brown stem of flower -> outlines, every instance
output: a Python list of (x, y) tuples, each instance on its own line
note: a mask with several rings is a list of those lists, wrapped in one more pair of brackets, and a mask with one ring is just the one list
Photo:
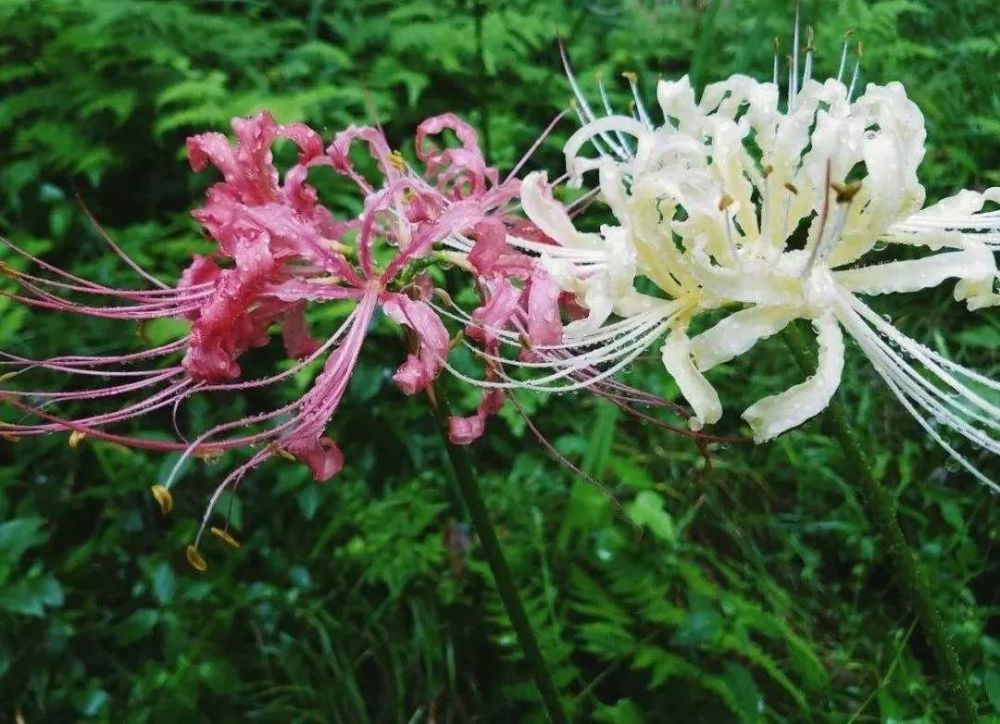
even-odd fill
[[(947, 627), (933, 598), (926, 573), (911, 551), (900, 526), (892, 500), (878, 480), (856, 435), (851, 426), (845, 408), (836, 395), (828, 407), (826, 418), (854, 472), (853, 483), (862, 500), (871, 525), (881, 539), (894, 575), (896, 585), (906, 600), (912, 602), (926, 640), (932, 650), (943, 685), (953, 707), (941, 713), (946, 720), (965, 723), (976, 721), (976, 707)], [(802, 331), (793, 324), (785, 330), (784, 337), (797, 363), (806, 374), (813, 374), (815, 362)]]
[(560, 697), (552, 679), (501, 547), (477, 482), (476, 475), (465, 448), (451, 443), (448, 435), (449, 405), (441, 387), (435, 384), (428, 389), (428, 399), (453, 468), (458, 486), (468, 510), (501, 599), (533, 676), (549, 720), (557, 724), (568, 722)]

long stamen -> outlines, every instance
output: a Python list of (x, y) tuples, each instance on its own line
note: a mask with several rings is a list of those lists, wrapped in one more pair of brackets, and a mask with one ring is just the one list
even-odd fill
[(842, 82), (843, 73), (845, 68), (850, 36), (852, 35), (853, 31), (849, 29), (845, 34), (844, 37), (838, 70), (836, 78), (838, 83)]
[(847, 95), (847, 100), (851, 101), (859, 78), (860, 66), (863, 55), (863, 46), (860, 40), (856, 47), (857, 60), (856, 60), (852, 76)]
[(799, 67), (800, 18), (800, 1), (796, 0), (795, 15), (793, 37), (793, 46), (790, 70), (789, 91), (788, 107), (789, 111), (794, 110), (796, 96), (798, 95)]

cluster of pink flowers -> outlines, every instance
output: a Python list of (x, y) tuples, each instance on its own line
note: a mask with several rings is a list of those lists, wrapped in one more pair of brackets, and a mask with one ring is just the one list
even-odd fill
[[(234, 121), (235, 145), (221, 133), (205, 133), (188, 139), (188, 157), (195, 172), (213, 165), (223, 176), (194, 215), (217, 246), (213, 255), (196, 255), (175, 286), (166, 285), (134, 263), (109, 239), (115, 251), (151, 284), (153, 289), (115, 289), (73, 275), (4, 242), (49, 274), (41, 276), (4, 267), (20, 288), (12, 297), (35, 307), (131, 322), (145, 322), (159, 318), (186, 318), (191, 325), (186, 338), (137, 353), (112, 356), (73, 355), (37, 360), (2, 352), (8, 380), (34, 368), (116, 381), (104, 387), (60, 391), (4, 389), (4, 400), (25, 416), (2, 425), (6, 438), (69, 430), (75, 442), (86, 436), (147, 449), (183, 451), (174, 473), (189, 456), (210, 456), (233, 448), (253, 448), (253, 454), (221, 483), (215, 497), (254, 467), (278, 453), (304, 462), (319, 482), (336, 475), (344, 463), (340, 448), (324, 433), (342, 399), (377, 309), (407, 330), (412, 350), (392, 378), (401, 391), (411, 395), (426, 389), (443, 369), (452, 340), (432, 300), (435, 290), (423, 269), (445, 240), (459, 237), (471, 246), (464, 269), (474, 275), (483, 303), (472, 314), (468, 336), (494, 348), (488, 329), (522, 318), (525, 346), (559, 338), (558, 290), (546, 273), (506, 245), (507, 206), (520, 192), (517, 180), (499, 181), (497, 170), (486, 165), (473, 129), (450, 113), (428, 119), (416, 129), (416, 155), (423, 167), (418, 174), (391, 148), (379, 128), (351, 127), (338, 134), (327, 148), (317, 132), (302, 124), (279, 125), (267, 112)], [(213, 427), (193, 440), (163, 441), (114, 433), (108, 427), (162, 408), (176, 408), (192, 394), (246, 390), (281, 382), (320, 358), (325, 360), (309, 391), (289, 405)], [(307, 176), (314, 166), (328, 166), (353, 182), (364, 201), (360, 216), (342, 221), (321, 203)], [(241, 380), (240, 356), (266, 344), (275, 325), (295, 366), (263, 379)], [(490, 388), (474, 414), (450, 420), (450, 434), (455, 443), (469, 443), (483, 434), (486, 418), (503, 405), (503, 391)], [(339, 328), (316, 337), (308, 328), (306, 306), (333, 300), (353, 300), (357, 305)], [(50, 410), (57, 403), (137, 395), (143, 398), (102, 414), (69, 418)], [(356, 141), (365, 144), (382, 177), (381, 185), (371, 184), (353, 165), (350, 153)], [(273, 163), (272, 145), (282, 137), (298, 146), (298, 161), (281, 176)], [(454, 132), (460, 147), (434, 143), (446, 131)]]
[[(544, 379), (568, 381), (568, 390), (587, 386), (610, 401), (667, 428), (635, 407), (667, 405), (656, 396), (625, 387), (564, 339), (563, 320), (581, 320), (588, 316), (539, 261), (557, 244), (541, 228), (513, 213), (521, 198), (521, 183), (511, 175), (504, 180), (484, 160), (474, 129), (450, 113), (426, 119), (416, 130), (414, 167), (391, 148), (380, 128), (353, 126), (339, 133), (326, 148), (319, 134), (301, 123), (281, 125), (267, 112), (233, 121), (235, 144), (221, 133), (205, 133), (187, 139), (188, 158), (195, 172), (211, 166), (223, 175), (194, 216), (217, 247), (212, 255), (195, 255), (175, 286), (165, 284), (130, 258), (108, 237), (112, 249), (145, 281), (142, 289), (114, 288), (71, 274), (4, 240), (6, 245), (45, 272), (37, 275), (2, 265), (19, 289), (9, 296), (34, 307), (141, 324), (158, 319), (187, 319), (189, 332), (183, 338), (135, 353), (108, 356), (70, 355), (38, 360), (0, 351), (8, 382), (35, 368), (113, 383), (56, 391), (7, 386), (1, 393), (18, 418), (0, 425), (6, 438), (69, 431), (71, 445), (87, 436), (139, 448), (182, 453), (166, 481), (153, 490), (165, 509), (172, 505), (169, 490), (189, 457), (214, 457), (227, 450), (248, 449), (251, 455), (219, 484), (204, 515), (203, 530), (221, 493), (234, 487), (248, 471), (277, 454), (306, 464), (317, 481), (327, 480), (342, 470), (344, 455), (326, 430), (343, 398), (377, 310), (404, 328), (409, 351), (392, 380), (408, 396), (426, 390), (445, 368), (482, 388), (481, 401), (473, 414), (449, 419), (451, 442), (466, 445), (483, 435), (487, 419), (504, 405), (506, 389), (521, 386), (504, 366), (558, 370)], [(192, 395), (244, 391), (283, 382), (319, 360), (323, 365), (308, 391), (288, 405), (217, 425), (188, 440), (177, 425), (177, 408)], [(362, 212), (354, 218), (337, 218), (322, 202), (307, 176), (315, 166), (326, 166), (353, 183), (362, 200)], [(247, 351), (266, 345), (276, 328), (294, 365), (262, 379), (244, 379), (239, 360)], [(172, 410), (177, 441), (153, 439), (114, 432), (112, 426), (163, 409)], [(458, 270), (477, 292), (480, 304), (470, 312), (458, 308), (444, 290), (435, 289), (428, 269), (435, 265)], [(353, 309), (336, 331), (309, 330), (308, 306), (333, 301), (354, 302)], [(108, 412), (77, 417), (61, 416), (54, 405), (86, 400), (127, 400)], [(449, 353), (457, 343), (470, 346), (483, 374), (471, 378), (448, 364)], [(280, 175), (274, 164), (271, 147), (282, 138), (298, 147), (297, 162)], [(374, 183), (355, 167), (351, 154), (361, 144), (381, 177)], [(453, 338), (445, 320), (462, 326)]]

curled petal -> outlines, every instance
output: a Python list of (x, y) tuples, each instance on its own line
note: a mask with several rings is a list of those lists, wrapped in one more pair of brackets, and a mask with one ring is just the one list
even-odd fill
[[(472, 127), (450, 112), (425, 119), (417, 128), (415, 142), (417, 157), (426, 164), (426, 176), (437, 179), (439, 187), (453, 180), (459, 181), (452, 186), (460, 199), (470, 193), (475, 196), (484, 193), (488, 183), (494, 185), (498, 183), (498, 175), (495, 169), (487, 167), (478, 143), (478, 135)], [(462, 145), (461, 149), (439, 149), (428, 142), (428, 136), (441, 134), (446, 129), (453, 131)], [(463, 179), (469, 183), (470, 188), (464, 191), (461, 187)]]
[(986, 279), (992, 280), (998, 272), (993, 253), (984, 246), (976, 245), (962, 251), (941, 253), (919, 259), (895, 262), (842, 271), (834, 272), (834, 277), (838, 283), (854, 293), (870, 295), (916, 291), (939, 285), (948, 278), (976, 281)]
[(305, 318), (305, 302), (299, 302), (291, 306), (283, 315), (282, 328), (282, 338), (286, 351), (291, 358), (302, 359), (311, 355), (319, 348), (320, 343), (309, 334), (307, 322)]
[(502, 390), (497, 389), (485, 390), (481, 402), (478, 407), (476, 413), (470, 416), (462, 417), (454, 416), (449, 419), (449, 439), (453, 444), (466, 445), (471, 443), (483, 435), (487, 417), (498, 412), (502, 408), (504, 401), (504, 394)]
[(510, 276), (527, 277), (534, 263), (532, 259), (513, 250), (507, 243), (507, 230), (503, 223), (496, 219), (487, 218), (477, 223), (474, 229), (476, 241), (468, 256), (468, 260), (479, 275), (484, 276), (496, 273)]
[(317, 442), (307, 445), (292, 443), (286, 446), (287, 451), (308, 466), (314, 479), (318, 482), (325, 482), (340, 472), (344, 463), (344, 456), (338, 445), (330, 437), (322, 437)]
[(785, 307), (762, 307), (753, 307), (735, 312), (691, 340), (690, 351), (698, 370), (705, 371), (730, 360), (748, 351), (759, 341), (775, 334), (783, 329), (796, 315), (796, 309)]
[(279, 135), (292, 141), (300, 148), (299, 164), (306, 164), (322, 155), (324, 150), (322, 138), (316, 131), (301, 123), (291, 123), (280, 126)]
[(393, 380), (405, 394), (411, 395), (426, 388), (437, 376), (443, 366), (449, 350), (449, 339), (447, 331), (438, 315), (427, 302), (413, 300), (403, 294), (391, 294), (383, 305), (386, 315), (398, 323), (412, 329), (418, 341), (418, 350), (416, 354), (410, 354), (404, 363), (393, 376)]
[(563, 329), (558, 302), (561, 294), (559, 286), (549, 274), (538, 268), (530, 280), (527, 293), (528, 335), (532, 343), (538, 345), (553, 345), (559, 343), (563, 336)]
[(335, 170), (350, 177), (363, 188), (367, 189), (368, 185), (355, 170), (349, 156), (351, 146), (355, 139), (361, 139), (368, 144), (370, 154), (377, 163), (382, 174), (391, 180), (400, 174), (392, 163), (391, 150), (382, 132), (375, 128), (352, 126), (337, 134), (327, 151)]
[(708, 381), (699, 371), (692, 360), (690, 339), (684, 331), (676, 330), (668, 336), (661, 349), (661, 357), (667, 372), (674, 378), (682, 394), (694, 411), (694, 417), (689, 422), (693, 429), (699, 429), (705, 424), (711, 424), (719, 420), (722, 413), (721, 401), (716, 391)]
[(524, 179), (521, 185), (521, 201), (525, 214), (542, 232), (563, 246), (571, 249), (594, 250), (602, 248), (602, 242), (598, 234), (577, 232), (565, 207), (553, 198), (547, 183), (547, 176), (545, 172), (533, 172)]
[(501, 277), (488, 282), (484, 282), (489, 294), (488, 300), (471, 314), (471, 322), (466, 328), (466, 333), (470, 338), (482, 341), (488, 344), (493, 344), (497, 339), (497, 332), (505, 328), (518, 308), (522, 292), (507, 280)]
[(839, 323), (832, 313), (827, 313), (813, 322), (818, 335), (819, 355), (817, 372), (805, 381), (779, 394), (762, 399), (744, 411), (742, 416), (750, 425), (757, 443), (765, 442), (813, 417), (827, 407), (841, 380), (844, 362), (844, 345)]
[(221, 270), (211, 257), (195, 254), (193, 260), (183, 272), (178, 285), (179, 288), (185, 288), (195, 286), (206, 283), (211, 283), (217, 280)]

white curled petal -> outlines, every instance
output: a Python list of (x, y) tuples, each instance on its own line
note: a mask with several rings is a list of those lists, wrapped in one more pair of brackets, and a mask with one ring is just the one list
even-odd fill
[(997, 273), (992, 251), (978, 244), (962, 251), (942, 253), (914, 260), (900, 261), (854, 269), (834, 272), (834, 278), (838, 283), (854, 293), (871, 295), (915, 291), (936, 286), (950, 278), (977, 280), (991, 277)]
[(564, 147), (567, 170), (570, 177), (569, 181), (570, 185), (579, 185), (582, 181), (581, 176), (584, 171), (597, 167), (592, 160), (580, 159), (579, 154), (582, 147), (596, 136), (610, 132), (624, 133), (639, 139), (647, 135), (649, 130), (637, 119), (627, 116), (606, 116), (585, 124), (572, 134)]
[(588, 309), (588, 317), (570, 322), (565, 328), (565, 334), (572, 336), (591, 334), (599, 330), (611, 314), (613, 309), (613, 302), (607, 273), (597, 273), (579, 284), (582, 289), (582, 295), (577, 291), (578, 300)]
[(694, 91), (687, 74), (677, 81), (660, 80), (657, 85), (657, 99), (665, 118), (677, 120), (680, 129), (684, 132), (690, 132), (704, 113), (695, 102)]
[(840, 383), (844, 362), (844, 344), (839, 324), (833, 314), (827, 314), (814, 321), (819, 343), (819, 361), (816, 373), (805, 381), (779, 394), (762, 399), (744, 411), (742, 417), (749, 423), (757, 443), (765, 442), (788, 430), (801, 424), (826, 408)]
[(573, 225), (571, 219), (564, 206), (553, 199), (543, 187), (547, 180), (545, 172), (533, 172), (524, 179), (521, 186), (521, 199), (522, 207), (527, 217), (547, 235), (563, 246), (571, 249), (594, 250), (602, 248), (602, 241), (597, 234), (579, 232)]
[(994, 277), (977, 280), (960, 280), (956, 285), (954, 292), (954, 298), (958, 301), (965, 301), (969, 311), (975, 311), (981, 309), (1000, 306), (1000, 294), (994, 291), (995, 283)]
[(674, 378), (682, 394), (695, 413), (692, 423), (693, 429), (699, 429), (702, 425), (714, 423), (721, 417), (722, 409), (720, 398), (714, 388), (698, 370), (691, 357), (690, 348), (690, 340), (684, 331), (674, 331), (668, 336), (661, 349), (662, 361), (668, 373)]
[(706, 292), (715, 297), (729, 301), (749, 304), (772, 305), (794, 304), (802, 298), (802, 285), (799, 279), (762, 266), (754, 268), (747, 267), (740, 269), (713, 266), (705, 262), (691, 266), (695, 278)]
[(711, 328), (693, 338), (691, 342), (690, 351), (695, 364), (699, 370), (704, 371), (730, 360), (748, 351), (759, 341), (775, 334), (783, 329), (796, 315), (793, 307), (772, 307), (760, 306), (737, 311), (724, 319)]
[[(981, 192), (962, 190), (953, 196), (944, 199), (913, 214), (900, 223), (904, 224), (911, 222), (937, 222), (944, 228), (961, 228), (971, 221), (976, 222), (975, 215), (981, 211), (987, 201), (1000, 202), (1000, 187), (993, 187)], [(964, 217), (973, 216), (971, 220)]]

